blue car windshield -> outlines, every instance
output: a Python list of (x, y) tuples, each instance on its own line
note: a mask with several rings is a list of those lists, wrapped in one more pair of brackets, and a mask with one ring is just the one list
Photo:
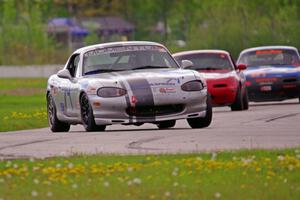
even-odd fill
[(143, 69), (168, 68), (180, 68), (168, 52), (163, 47), (151, 45), (134, 45), (132, 46), (127, 46), (113, 47), (98, 49), (93, 50), (85, 53), (83, 63), (83, 75), (87, 75), (94, 74), (117, 71), (122, 71)]
[(282, 49), (269, 49), (265, 50), (260, 50), (248, 52), (242, 55), (238, 62), (238, 63), (242, 63), (247, 65), (248, 67), (255, 66), (274, 65), (274, 66), (287, 65), (298, 65), (300, 61), (299, 62), (299, 57), (296, 51), (292, 50)]

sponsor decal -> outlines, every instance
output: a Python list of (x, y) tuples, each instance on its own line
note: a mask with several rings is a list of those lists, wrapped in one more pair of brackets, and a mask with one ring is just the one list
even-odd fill
[(68, 96), (70, 97), (71, 95), (71, 90), (72, 89), (68, 88), (65, 90), (67, 95)]
[(164, 82), (150, 83), (150, 86), (173, 86), (177, 84), (180, 84), (180, 78), (166, 78), (166, 81)]
[(278, 78), (272, 77), (274, 78), (258, 78), (254, 80), (258, 83), (272, 83), (278, 81)]
[(269, 54), (281, 54), (282, 52), (282, 50), (260, 50), (256, 51), (257, 56), (258, 55)]
[(161, 93), (176, 93), (176, 89), (174, 88), (167, 88), (163, 87), (165, 88), (160, 88), (159, 91)]
[[(75, 91), (77, 89), (65, 88), (61, 88), (62, 92), (64, 92), (64, 104), (62, 104), (66, 107), (67, 107), (68, 103), (67, 105), (67, 102), (69, 100), (70, 102), (71, 109), (73, 109), (73, 106), (71, 96), (71, 91)], [(64, 112), (66, 109), (66, 108), (63, 108)], [(68, 99), (67, 101), (67, 96), (68, 98)]]
[(259, 89), (264, 92), (271, 91), (272, 89), (272, 87), (270, 86), (263, 86)]
[(95, 94), (97, 89), (97, 88), (90, 86), (92, 87), (88, 87), (86, 91), (88, 94)]
[(61, 88), (61, 91), (64, 92), (65, 95), (70, 96), (71, 95), (71, 91), (75, 91), (77, 89), (65, 88)]
[(170, 78), (165, 82), (170, 83), (175, 83), (180, 84), (180, 79), (178, 78)]
[(84, 57), (88, 57), (97, 55), (101, 55), (107, 53), (116, 53), (120, 52), (137, 51), (149, 51), (153, 50), (155, 51), (166, 52), (166, 51), (163, 47), (151, 45), (133, 45), (131, 46), (127, 46), (113, 47), (97, 49), (89, 51), (84, 54)]
[(261, 77), (265, 77), (266, 75), (266, 73), (264, 72), (256, 72), (249, 75), (249, 76), (253, 78)]
[(169, 83), (163, 82), (160, 82), (156, 83), (150, 83), (150, 86), (173, 86), (176, 84), (174, 83)]

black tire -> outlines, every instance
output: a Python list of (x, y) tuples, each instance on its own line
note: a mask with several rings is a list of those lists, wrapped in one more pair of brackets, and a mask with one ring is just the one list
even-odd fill
[(91, 132), (100, 131), (104, 131), (106, 127), (105, 125), (96, 125), (94, 118), (92, 107), (90, 103), (86, 94), (82, 94), (81, 98), (80, 99), (81, 115), (82, 123), (86, 131)]
[(160, 129), (166, 129), (174, 127), (176, 123), (176, 120), (169, 120), (167, 121), (162, 121), (157, 124), (157, 127)]
[(249, 101), (247, 88), (246, 87), (244, 92), (243, 99), (243, 110), (248, 110), (249, 108)]
[(231, 110), (234, 111), (240, 111), (244, 109), (243, 102), (243, 98), (241, 88), (240, 86), (237, 91), (235, 102), (231, 105)]
[(49, 93), (47, 96), (47, 105), (48, 123), (50, 128), (52, 132), (68, 132), (70, 129), (70, 124), (62, 122), (57, 118), (57, 113), (55, 105), (53, 98)]
[(187, 121), (191, 128), (203, 128), (207, 127), (211, 124), (212, 120), (212, 107), (211, 98), (209, 95), (207, 98), (207, 102), (206, 115), (205, 117), (191, 118), (187, 119)]

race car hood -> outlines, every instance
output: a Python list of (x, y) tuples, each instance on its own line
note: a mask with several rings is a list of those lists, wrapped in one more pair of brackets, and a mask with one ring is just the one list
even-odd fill
[(285, 77), (299, 77), (300, 79), (300, 67), (293, 66), (287, 65), (275, 66), (270, 65), (266, 66), (252, 66), (248, 68), (244, 72), (246, 78), (268, 77), (284, 78)]
[(97, 87), (119, 87), (128, 89), (132, 89), (136, 88), (141, 89), (159, 87), (170, 87), (174, 88), (179, 87), (184, 83), (193, 80), (197, 80), (195, 79), (201, 80), (201, 77), (202, 76), (191, 70), (175, 69), (143, 69), (145, 70), (123, 71), (108, 73), (104, 73), (92, 75), (84, 76), (82, 81), (87, 83), (86, 85)]
[(104, 87), (117, 87), (122, 88), (126, 90), (128, 95), (125, 99), (130, 97), (130, 100), (127, 99), (126, 102), (130, 102), (134, 105), (139, 106), (149, 106), (154, 105), (157, 103), (162, 104), (164, 103), (169, 104), (171, 103), (176, 104), (181, 102), (184, 97), (192, 95), (191, 92), (186, 92), (181, 89), (182, 84), (194, 80), (201, 80), (206, 88), (205, 80), (200, 77), (202, 76), (195, 71), (179, 69), (155, 69), (151, 70), (147, 69), (147, 70), (122, 71), (111, 73), (105, 73), (94, 75), (85, 76), (83, 81), (88, 81), (87, 85), (85, 89), (87, 93), (92, 95), (97, 93), (98, 89)]
[(224, 79), (229, 78), (234, 76), (234, 71), (224, 70), (215, 70), (213, 71), (199, 71), (199, 73), (201, 73), (206, 80), (217, 79)]

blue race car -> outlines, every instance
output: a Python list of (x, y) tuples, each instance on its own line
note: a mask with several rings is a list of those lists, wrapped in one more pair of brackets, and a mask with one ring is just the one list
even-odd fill
[(299, 98), (300, 103), (300, 58), (298, 50), (294, 47), (284, 46), (266, 46), (264, 47), (260, 47), (247, 49), (242, 51), (237, 61), (237, 65), (245, 65), (248, 67), (244, 72), (246, 79), (246, 83), (248, 91), (249, 100), (257, 102), (266, 101), (280, 101), (293, 98)]

